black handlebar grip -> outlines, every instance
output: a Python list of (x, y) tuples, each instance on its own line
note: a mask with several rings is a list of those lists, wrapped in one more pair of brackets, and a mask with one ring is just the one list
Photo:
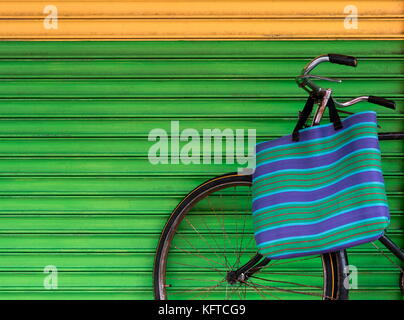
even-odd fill
[(350, 66), (356, 67), (357, 65), (357, 60), (355, 57), (337, 54), (328, 54), (329, 60), (332, 63)]
[(368, 102), (386, 107), (390, 109), (396, 110), (395, 109), (395, 102), (390, 100), (385, 99), (385, 98), (374, 96), (369, 96), (368, 98)]

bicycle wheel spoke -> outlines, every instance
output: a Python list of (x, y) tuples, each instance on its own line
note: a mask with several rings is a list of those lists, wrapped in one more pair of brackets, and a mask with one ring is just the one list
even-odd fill
[(264, 296), (265, 294), (278, 300), (283, 300), (281, 299), (273, 294), (272, 294), (268, 292), (266, 292), (261, 289), (257, 288), (252, 284), (250, 282), (246, 281), (246, 285), (250, 287), (258, 293), (265, 299), (267, 300), (267, 297)]
[(292, 284), (297, 286), (308, 287), (319, 289), (323, 289), (322, 288), (317, 286), (307, 285), (302, 284), (288, 281), (275, 280), (271, 279), (266, 279), (259, 277), (255, 276), (251, 276), (251, 278), (253, 278), (265, 281), (272, 282), (283, 283), (288, 284)]
[(223, 233), (224, 253), (224, 257), (226, 265), (230, 265), (230, 264), (227, 258), (227, 243), (226, 245), (227, 239), (227, 235), (224, 228), (224, 224), (223, 221), (221, 221), (220, 217), (217, 215), (216, 210), (214, 210), (213, 206), (209, 197), (208, 198), (209, 206), (214, 215), (217, 219), (220, 225)]
[(265, 300), (267, 300), (267, 299), (263, 293), (255, 287), (251, 285), (249, 285), (246, 281), (245, 284), (246, 288), (247, 286), (251, 288), (255, 291)]
[(215, 285), (209, 286), (205, 286), (191, 289), (185, 290), (175, 290), (177, 291), (170, 293), (173, 294), (180, 294), (193, 292), (198, 291), (202, 289), (211, 290), (219, 286), (221, 286), (219, 285), (225, 281), (220, 281)]
[[(221, 257), (220, 257), (215, 249), (210, 246), (208, 242), (205, 238), (196, 228), (189, 220), (186, 216), (185, 220), (198, 235), (206, 244), (209, 249), (211, 249), (215, 255), (219, 258), (219, 260), (223, 258)], [(207, 225), (206, 226), (207, 228)]]
[(204, 291), (206, 292), (202, 292), (202, 293), (195, 296), (194, 296), (195, 298), (199, 296), (200, 298), (201, 294), (203, 298), (204, 297), (208, 294), (210, 293), (221, 285), (222, 282), (221, 281), (218, 285), (214, 286), (207, 290)]
[[(185, 242), (189, 244), (192, 248), (193, 249), (199, 253), (201, 253), (201, 251), (194, 246), (187, 240), (181, 235), (177, 235), (181, 238), (184, 239)], [(209, 259), (205, 257), (204, 259), (207, 259), (207, 261), (215, 262), (216, 263), (224, 266), (225, 268), (226, 266), (226, 265), (217, 261), (210, 259)], [(177, 247), (176, 247), (176, 248), (180, 249)]]
[[(241, 249), (243, 248), (243, 241), (245, 237), (243, 236), (245, 235), (246, 219), (247, 215), (245, 214), (244, 213), (243, 225), (243, 229), (242, 227), (243, 232), (239, 233), (241, 234), (240, 237), (241, 238), (239, 247), (238, 252), (235, 263), (234, 263), (233, 267), (237, 266), (238, 265), (245, 250)], [(249, 245), (252, 238), (252, 235), (250, 235), (250, 239), (249, 243), (247, 247), (247, 249)]]
[(298, 259), (294, 259), (289, 261), (277, 262), (272, 262), (267, 266), (275, 266), (289, 264), (304, 261), (318, 258), (318, 256), (310, 256), (310, 257)]
[(250, 245), (254, 238), (252, 237), (251, 236), (246, 246), (246, 249), (241, 252), (240, 257), (245, 255), (248, 250)]
[(322, 294), (317, 294), (309, 292), (303, 292), (295, 290), (290, 289), (286, 289), (272, 286), (268, 286), (262, 285), (251, 281), (249, 281), (255, 285), (263, 288), (272, 289), (284, 292), (300, 294), (305, 295), (317, 296), (322, 297)]
[[(238, 254), (239, 242), (240, 234), (238, 229), (238, 225), (239, 224), (235, 223), (235, 232), (236, 236), (234, 246), (234, 255), (236, 258), (236, 262), (237, 260)], [(231, 196), (233, 200), (232, 201), (233, 204), (235, 200), (236, 186), (233, 187), (233, 192)], [(233, 268), (234, 266), (236, 264), (233, 264)]]
[[(237, 237), (236, 246), (237, 249), (235, 253), (236, 259), (233, 265), (233, 267), (237, 266), (239, 264), (241, 257), (242, 246), (244, 238), (245, 232), (245, 225), (246, 215), (242, 215), (244, 216), (242, 229), (240, 231), (238, 227), (238, 223), (236, 223), (236, 233)], [(231, 202), (236, 203), (235, 196), (237, 193), (237, 188), (235, 185), (233, 195), (233, 201)]]
[(174, 261), (170, 263), (172, 264), (184, 266), (190, 267), (194, 268), (207, 269), (222, 273), (225, 273), (225, 271), (222, 271), (218, 269), (214, 268), (210, 266), (209, 267), (203, 266), (192, 265), (190, 264), (182, 263)]
[[(217, 248), (219, 249), (220, 247), (218, 243), (216, 238), (217, 238), (214, 233), (209, 233), (211, 234), (210, 238), (214, 241)], [(227, 256), (222, 254), (221, 259), (224, 259), (224, 262), (227, 267), (228, 268), (230, 269), (229, 263), (227, 259)], [(210, 231), (210, 229), (207, 224), (205, 219), (202, 219), (203, 222), (207, 229)]]
[(311, 277), (321, 278), (324, 276), (320, 275), (315, 275), (305, 274), (293, 273), (275, 272), (269, 272), (261, 271), (258, 273), (268, 275), (279, 275), (294, 276)]
[(230, 291), (229, 299), (232, 298), (237, 289), (238, 288), (235, 288), (234, 284), (232, 287), (231, 293)]
[[(205, 257), (204, 256), (193, 253), (184, 249), (179, 248), (175, 246), (176, 249), (184, 252), (195, 256), (198, 257), (199, 257), (206, 261), (211, 262), (215, 262), (215, 263), (223, 266), (226, 267), (224, 264), (220, 263)], [(200, 252), (199, 250), (196, 251)]]
[[(166, 279), (175, 280), (192, 281), (201, 281), (201, 280), (202, 279), (192, 278), (181, 278), (175, 277), (169, 276), (171, 277), (166, 277)], [(202, 281), (205, 282), (213, 282), (217, 283), (218, 282), (217, 280), (203, 279)]]
[[(230, 246), (229, 250), (230, 248), (231, 250), (232, 242), (226, 231), (225, 222), (224, 218), (225, 216), (223, 208), (223, 196), (222, 192), (219, 193), (220, 201), (220, 205), (221, 203), (220, 209), (221, 215), (220, 215), (222, 223), (222, 231), (226, 238), (225, 241), (225, 253), (227, 258), (227, 241), (229, 242)], [(229, 264), (230, 266), (230, 261)]]

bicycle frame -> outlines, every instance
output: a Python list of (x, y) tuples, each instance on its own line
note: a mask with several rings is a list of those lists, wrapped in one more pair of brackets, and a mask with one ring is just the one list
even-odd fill
[[(329, 55), (322, 55), (309, 62), (303, 70), (301, 75), (296, 78), (298, 85), (308, 92), (311, 95), (317, 98), (317, 102), (318, 106), (313, 117), (311, 126), (319, 125), (325, 111), (329, 99), (333, 99), (334, 103), (341, 107), (348, 107), (363, 101), (367, 101), (385, 106), (389, 108), (394, 108), (394, 103), (388, 100), (381, 98), (369, 96), (361, 96), (346, 102), (337, 102), (332, 96), (332, 89), (324, 89), (318, 86), (311, 81), (310, 78), (336, 82), (342, 82), (339, 80), (317, 76), (310, 75), (309, 73), (318, 65), (323, 62), (330, 62), (330, 58)], [(268, 264), (271, 260), (258, 253), (245, 264), (238, 269), (229, 273), (227, 276), (229, 282), (240, 279), (244, 280), (260, 270), (260, 269)], [(404, 251), (388, 237), (384, 235), (377, 239), (393, 254), (403, 262), (404, 262)], [(387, 133), (385, 134), (379, 134), (379, 140), (391, 140), (404, 139), (404, 133)], [(356, 66), (356, 60), (354, 57), (355, 61), (350, 64), (346, 63), (339, 63)]]
[[(243, 281), (257, 272), (272, 260), (258, 253), (249, 260), (249, 261), (238, 269), (229, 273), (227, 277), (228, 282), (236, 281), (239, 279), (243, 280)], [(404, 263), (404, 253), (399, 246), (392, 241), (387, 235), (382, 235), (378, 240), (394, 255)], [(324, 96), (323, 100), (321, 100), (318, 107), (316, 111), (317, 119), (315, 116), (313, 120), (314, 125), (318, 125), (320, 121), (325, 110), (324, 106), (326, 105), (328, 99), (331, 98), (331, 91), (332, 90), (328, 89), (330, 94)], [(404, 134), (402, 133), (398, 134), (386, 133), (386, 136), (380, 135), (379, 137), (381, 140), (404, 139)]]

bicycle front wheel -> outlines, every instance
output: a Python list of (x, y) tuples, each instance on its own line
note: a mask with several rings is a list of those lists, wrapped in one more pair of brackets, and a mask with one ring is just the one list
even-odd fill
[(251, 214), (251, 176), (232, 174), (227, 174), (207, 181), (188, 194), (172, 213), (165, 226), (161, 235), (156, 254), (154, 269), (154, 293), (156, 299), (329, 299), (347, 299), (348, 291), (344, 285), (348, 270), (345, 251), (285, 260), (272, 261), (258, 272), (245, 279), (230, 282), (228, 274), (248, 262), (257, 252), (254, 238)]

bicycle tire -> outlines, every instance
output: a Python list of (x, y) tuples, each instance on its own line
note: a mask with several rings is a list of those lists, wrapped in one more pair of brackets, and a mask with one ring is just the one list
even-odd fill
[[(168, 220), (161, 234), (156, 253), (153, 272), (154, 292), (155, 299), (160, 300), (166, 300), (167, 296), (165, 278), (166, 274), (167, 260), (171, 244), (179, 225), (184, 218), (194, 205), (206, 197), (225, 188), (235, 186), (244, 186), (251, 187), (252, 179), (251, 175), (239, 175), (236, 173), (230, 173), (210, 179), (193, 190), (182, 200), (174, 210)], [(328, 253), (321, 255), (323, 274), (323, 299), (328, 300), (344, 300), (348, 299), (348, 290), (344, 284), (348, 274), (347, 261), (347, 255), (344, 249), (336, 252)]]

